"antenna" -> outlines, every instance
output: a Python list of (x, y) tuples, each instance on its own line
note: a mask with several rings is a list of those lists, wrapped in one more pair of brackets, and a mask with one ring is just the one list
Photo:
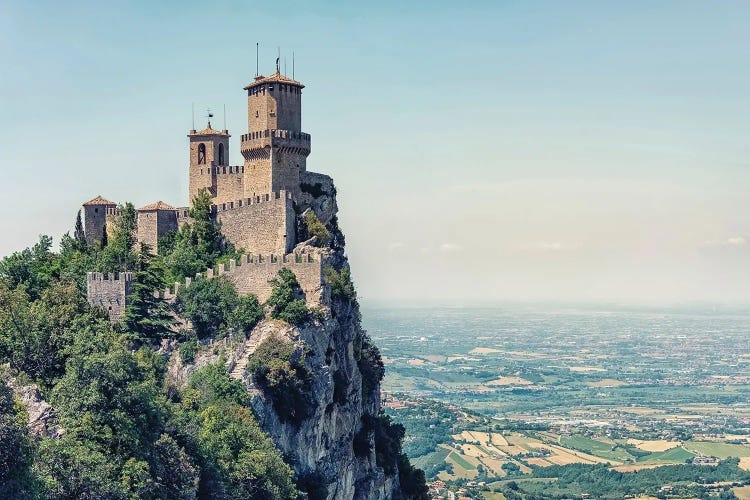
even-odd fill
[(191, 103), (192, 125), (192, 130), (195, 130), (195, 116), (194, 103), (195, 102)]
[(295, 77), (295, 54), (293, 50), (292, 57), (292, 78), (294, 81)]
[(276, 68), (276, 72), (278, 73), (280, 72), (279, 68), (280, 56), (280, 46), (277, 46), (277, 51)]
[(256, 42), (256, 72), (255, 76), (257, 77), (259, 74), (259, 44), (260, 43)]
[(224, 125), (223, 130), (227, 130), (226, 121), (226, 106), (224, 103), (223, 108), (223, 119)]
[(287, 73), (286, 56), (284, 59), (284, 75), (288, 74)]

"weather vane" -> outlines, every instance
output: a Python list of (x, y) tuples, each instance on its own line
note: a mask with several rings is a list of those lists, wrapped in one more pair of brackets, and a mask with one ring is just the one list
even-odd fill
[(207, 108), (207, 112), (208, 126), (209, 130), (211, 128), (211, 124), (210, 119), (214, 116), (210, 109), (211, 108)]

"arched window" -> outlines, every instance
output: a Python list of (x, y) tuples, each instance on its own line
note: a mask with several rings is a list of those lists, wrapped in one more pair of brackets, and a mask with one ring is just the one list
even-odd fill
[(218, 147), (218, 161), (220, 165), (225, 165), (224, 156), (224, 145), (220, 143)]
[(206, 149), (205, 144), (201, 143), (198, 147), (198, 164), (205, 164), (206, 162)]

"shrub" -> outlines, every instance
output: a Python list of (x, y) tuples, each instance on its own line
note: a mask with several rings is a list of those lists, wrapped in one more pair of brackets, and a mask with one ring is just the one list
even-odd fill
[[(193, 282), (190, 286), (179, 289), (175, 305), (178, 313), (185, 318), (191, 321), (194, 329), (199, 338), (213, 337), (220, 333), (225, 333), (231, 322), (235, 310), (241, 302), (234, 287), (229, 281), (222, 277), (213, 279), (200, 279)], [(253, 316), (246, 309), (250, 309), (252, 298), (243, 306), (243, 313), (236, 321), (241, 322), (249, 319)]]
[(255, 295), (248, 295), (243, 297), (239, 297), (236, 305), (229, 316), (228, 323), (229, 327), (235, 332), (247, 334), (264, 318), (263, 308)]
[(379, 350), (366, 334), (362, 339), (362, 344), (357, 361), (358, 367), (362, 376), (362, 387), (363, 397), (370, 395), (377, 387), (384, 377), (385, 369)]
[(325, 278), (326, 281), (331, 288), (331, 295), (335, 298), (343, 298), (352, 300), (356, 298), (356, 291), (352, 282), (349, 268), (342, 268), (339, 272), (331, 266), (326, 266), (324, 270)]
[(306, 226), (308, 237), (316, 237), (321, 239), (325, 239), (330, 235), (327, 229), (317, 216), (312, 210), (307, 210), (304, 215), (304, 219)]
[(182, 344), (179, 347), (179, 352), (183, 363), (191, 363), (194, 361), (198, 348), (198, 343), (196, 339), (192, 339)]
[(311, 414), (314, 404), (309, 393), (311, 384), (310, 375), (304, 364), (304, 355), (291, 341), (269, 337), (260, 343), (249, 360), (247, 368), (256, 383), (272, 401), (277, 414), (282, 420), (297, 424)]
[(272, 292), (266, 304), (270, 309), (271, 317), (283, 320), (293, 325), (301, 325), (308, 319), (309, 313), (305, 300), (301, 299), (302, 292), (296, 277), (292, 271), (286, 268), (282, 268), (278, 273), (278, 278), (270, 281), (272, 288)]

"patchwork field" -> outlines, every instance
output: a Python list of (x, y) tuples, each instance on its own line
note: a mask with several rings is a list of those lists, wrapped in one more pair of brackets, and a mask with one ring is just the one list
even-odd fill
[(700, 455), (720, 458), (723, 459), (731, 457), (750, 457), (750, 447), (742, 445), (707, 441), (689, 441), (685, 443), (685, 448)]
[(634, 439), (628, 439), (626, 443), (634, 445), (637, 448), (641, 450), (653, 452), (662, 452), (680, 446), (680, 442), (676, 441), (656, 440), (645, 441)]

